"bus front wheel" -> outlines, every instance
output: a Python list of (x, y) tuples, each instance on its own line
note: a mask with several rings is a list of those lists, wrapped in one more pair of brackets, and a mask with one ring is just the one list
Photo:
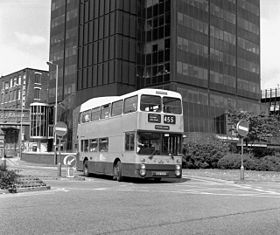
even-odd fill
[(88, 160), (85, 160), (83, 166), (83, 171), (85, 176), (88, 177), (89, 175), (88, 164)]
[(121, 181), (122, 179), (122, 166), (121, 161), (118, 161), (114, 166), (114, 174), (113, 178), (117, 180), (117, 181)]

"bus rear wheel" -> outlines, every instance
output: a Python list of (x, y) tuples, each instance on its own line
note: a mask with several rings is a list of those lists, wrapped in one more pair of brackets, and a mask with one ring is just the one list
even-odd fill
[(115, 179), (120, 182), (122, 179), (122, 166), (121, 161), (118, 161), (114, 166), (113, 170), (114, 172), (113, 179)]
[(85, 176), (88, 177), (89, 175), (88, 164), (88, 160), (85, 160), (83, 166), (83, 171)]

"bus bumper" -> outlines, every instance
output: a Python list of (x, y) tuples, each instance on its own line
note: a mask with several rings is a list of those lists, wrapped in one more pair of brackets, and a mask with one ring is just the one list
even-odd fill
[(137, 176), (143, 178), (181, 178), (182, 176), (182, 166), (179, 164), (173, 165), (175, 164), (169, 165), (165, 165), (143, 164), (138, 164), (136, 170)]

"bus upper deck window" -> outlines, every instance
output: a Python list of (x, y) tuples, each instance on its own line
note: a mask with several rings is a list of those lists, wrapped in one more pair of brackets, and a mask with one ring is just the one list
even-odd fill
[(124, 100), (124, 113), (136, 112), (135, 111), (137, 110), (138, 96), (135, 96), (127, 98)]
[(163, 111), (166, 113), (180, 114), (182, 113), (182, 109), (181, 100), (178, 98), (167, 97), (163, 97)]
[(141, 111), (154, 112), (160, 112), (161, 110), (161, 98), (160, 96), (150, 95), (143, 95), (141, 96), (140, 109)]

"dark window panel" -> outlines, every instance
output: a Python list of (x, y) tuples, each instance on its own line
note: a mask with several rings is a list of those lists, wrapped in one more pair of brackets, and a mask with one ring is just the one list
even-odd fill
[(92, 43), (93, 41), (93, 28), (94, 30), (93, 25), (93, 21), (90, 21), (89, 24), (89, 36), (88, 34), (89, 38), (89, 43)]
[(115, 60), (115, 82), (122, 82), (122, 75), (121, 68), (121, 64), (120, 60)]
[(99, 29), (98, 31), (99, 26), (98, 28), (99, 24), (99, 23), (97, 19), (95, 20), (94, 21), (94, 41), (97, 41), (98, 39), (98, 35)]
[(89, 1), (90, 8), (89, 6), (90, 10), (89, 15), (89, 20), (93, 20), (94, 18), (94, 1), (93, 0)]
[(130, 18), (129, 14), (125, 13), (121, 14), (123, 15), (123, 31), (122, 33), (127, 36), (130, 36), (130, 32), (129, 31), (130, 27), (129, 26), (130, 22)]
[(114, 60), (110, 60), (109, 63), (109, 83), (111, 83), (115, 82), (115, 77), (114, 64), (115, 66)]
[(108, 37), (109, 35), (110, 26), (109, 23), (109, 14), (107, 15), (105, 15), (105, 20), (104, 25), (105, 23), (104, 28), (104, 37)]
[(115, 57), (118, 58), (122, 58), (122, 40), (121, 36), (118, 35), (114, 38), (116, 39), (115, 46)]
[(122, 61), (122, 82), (126, 84), (128, 84), (128, 80), (129, 72), (128, 67), (129, 69), (128, 62), (124, 61)]
[(129, 50), (130, 50), (129, 45), (129, 38), (125, 37), (122, 38), (123, 43), (122, 50), (123, 48), (122, 53), (122, 58), (126, 60), (129, 60), (129, 53), (130, 55)]
[(111, 12), (113, 13), (110, 13), (110, 35), (116, 34), (115, 33), (115, 22), (116, 24), (115, 16), (116, 16), (115, 12)]
[(92, 87), (92, 67), (89, 67), (88, 70), (88, 75), (87, 73), (88, 79), (88, 83), (87, 87), (89, 88)]
[[(95, 2), (95, 15), (94, 13), (95, 18), (99, 17), (99, 4), (99, 0), (94, 0)], [(104, 1), (105, 0), (100, 0), (100, 1)]]
[(93, 57), (93, 52), (92, 54), (93, 50), (93, 44), (89, 44), (88, 49), (88, 65), (91, 66), (92, 65)]
[(88, 43), (88, 31), (89, 33), (88, 28), (88, 23), (84, 25), (84, 39), (83, 37), (84, 41), (84, 45)]
[(117, 11), (116, 16), (116, 33), (122, 34), (123, 33), (122, 29), (123, 25), (123, 13), (119, 11)]
[(99, 5), (100, 9), (99, 10), (99, 16), (103, 16), (104, 15), (104, 11), (105, 5), (104, 7), (105, 0), (100, 0)]
[(80, 47), (78, 53), (79, 57), (78, 64), (78, 69), (81, 69), (83, 66), (83, 51), (82, 53), (83, 47)]
[(104, 62), (103, 61), (103, 42), (102, 40), (100, 41), (99, 41), (98, 45), (100, 46), (98, 46), (99, 48), (98, 51), (99, 49), (98, 54), (98, 63)]
[(130, 45), (129, 54), (130, 52), (129, 57), (129, 61), (137, 62), (136, 61), (136, 55), (135, 51), (136, 43), (134, 39), (130, 39)]
[(116, 8), (116, 0), (111, 0), (110, 9), (110, 11), (114, 11)]
[(89, 3), (87, 0), (84, 5), (84, 22), (88, 22), (89, 18)]
[(83, 49), (83, 67), (87, 67), (88, 63), (88, 46), (84, 46)]
[(136, 72), (136, 68), (135, 64), (131, 63), (129, 65), (129, 85), (137, 85), (135, 84)]
[(116, 9), (121, 9), (121, 11), (124, 7), (123, 6), (123, 0), (116, 0)]
[(93, 63), (96, 64), (97, 64), (98, 52), (98, 42), (96, 42), (92, 45), (94, 45), (93, 48)]
[(124, 11), (129, 12), (130, 12), (130, 3), (134, 1), (128, 0), (123, 0), (124, 8), (123, 6)]
[(84, 68), (83, 71), (83, 82), (82, 87), (83, 85), (82, 89), (86, 89), (87, 87), (87, 68)]
[(99, 20), (99, 39), (105, 38), (104, 37), (104, 17), (101, 17), (97, 20)]
[(79, 46), (82, 46), (83, 44), (83, 31), (84, 27), (82, 26), (80, 26), (79, 29)]
[(103, 66), (104, 65), (100, 64), (98, 66), (98, 84), (96, 85), (101, 86), (103, 83)]
[(103, 65), (103, 84), (106, 85), (109, 83), (108, 80), (109, 71), (108, 68), (109, 63), (107, 62), (106, 61)]
[(97, 65), (95, 65), (93, 66), (93, 70), (92, 81), (93, 87), (96, 87), (97, 85), (97, 73), (98, 75), (97, 71), (98, 73), (97, 69)]
[(110, 11), (110, 0), (105, 0), (105, 14), (108, 14)]
[(109, 38), (105, 38), (104, 41), (104, 61), (107, 61), (109, 57)]
[(109, 40), (110, 41), (109, 44), (110, 42), (109, 47), (110, 45), (109, 50), (109, 55), (110, 53), (109, 58), (110, 60), (114, 58), (115, 54), (114, 55), (115, 49), (115, 38), (114, 37), (110, 37)]

